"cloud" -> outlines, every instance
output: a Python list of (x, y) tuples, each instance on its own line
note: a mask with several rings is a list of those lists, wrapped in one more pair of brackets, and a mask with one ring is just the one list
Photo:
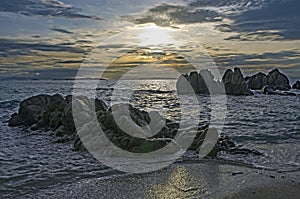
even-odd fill
[(231, 36), (227, 38), (224, 39), (226, 40), (230, 40), (247, 41), (267, 41), (265, 40), (272, 41), (276, 41), (284, 39), (284, 38), (283, 34), (279, 31), (273, 30), (259, 30), (255, 32), (244, 33), (240, 33), (234, 36)]
[(53, 80), (57, 79), (73, 79), (76, 77), (78, 70), (78, 68), (49, 68), (47, 69), (32, 69), (24, 71), (20, 71), (16, 72), (15, 71), (11, 72), (12, 71), (7, 71), (4, 73), (0, 74), (0, 80), (5, 80), (18, 79), (22, 80), (23, 79), (49, 79)]
[(212, 55), (213, 59), (217, 64), (218, 65), (224, 67), (231, 67), (236, 66), (247, 67), (253, 69), (259, 69), (263, 68), (268, 70), (277, 67), (287, 68), (292, 67), (300, 63), (300, 52), (296, 50), (283, 50), (285, 51), (275, 52), (267, 52), (259, 54), (254, 54), (232, 53), (221, 53), (217, 55)]
[(99, 17), (80, 14), (80, 9), (75, 8), (58, 0), (5, 0), (1, 0), (0, 3), (0, 12), (8, 12), (26, 15), (29, 16), (37, 15), (46, 16), (60, 17), (71, 18), (84, 18), (88, 19), (101, 20)]
[(181, 5), (161, 4), (149, 9), (144, 13), (141, 14), (141, 16), (125, 16), (125, 18), (133, 22), (138, 24), (149, 23), (155, 23), (161, 26), (170, 26), (180, 24), (187, 24), (209, 22), (214, 22), (219, 21), (230, 16), (235, 16), (243, 12), (257, 9), (262, 7), (269, 2), (274, 0), (231, 0), (227, 1), (219, 0), (193, 0), (195, 1), (190, 1), (185, 5)]
[(60, 28), (52, 28), (51, 30), (62, 33), (67, 34), (75, 34), (73, 32)]
[(221, 30), (230, 31), (241, 33), (239, 37), (227, 38), (235, 40), (237, 39), (242, 40), (254, 40), (251, 34), (255, 34), (258, 36), (258, 40), (265, 35), (265, 34), (275, 30), (278, 32), (271, 34), (276, 35), (277, 39), (274, 40), (284, 40), (282, 39), (291, 40), (295, 40), (300, 39), (300, 28), (299, 30), (300, 22), (300, 2), (297, 0), (283, 0), (281, 1), (273, 1), (266, 6), (259, 9), (247, 11), (237, 16), (233, 16), (234, 23), (230, 24), (222, 25), (218, 28)]
[(227, 1), (217, 0), (196, 0), (192, 1), (188, 1), (186, 5), (181, 5), (161, 4), (149, 9), (138, 15), (131, 15), (122, 17), (137, 24), (155, 23), (160, 26), (174, 26), (182, 24), (187, 24), (211, 22), (218, 22), (215, 25), (219, 31), (236, 33), (236, 35), (226, 38), (226, 40), (253, 41), (267, 41), (290, 40), (295, 40), (300, 38), (300, 11), (300, 1), (296, 0), (231, 0)]
[(171, 26), (179, 24), (186, 24), (206, 22), (221, 21), (220, 14), (214, 11), (209, 10), (200, 8), (196, 9), (192, 7), (186, 6), (182, 6), (166, 4), (162, 4), (150, 9), (145, 13), (141, 16), (124, 16), (124, 18), (137, 24), (154, 23), (160, 26)]
[(13, 55), (22, 55), (30, 53), (32, 55), (33, 51), (40, 51), (57, 52), (61, 52), (80, 53), (86, 53), (83, 49), (76, 47), (69, 46), (60, 44), (55, 44), (43, 43), (36, 41), (27, 42), (25, 41), (20, 41), (8, 39), (0, 39), (0, 53), (6, 56)]

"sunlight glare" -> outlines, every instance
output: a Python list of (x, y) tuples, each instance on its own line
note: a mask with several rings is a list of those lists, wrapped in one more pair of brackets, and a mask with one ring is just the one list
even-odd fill
[(168, 28), (163, 28), (159, 27), (154, 24), (151, 24), (141, 29), (141, 30), (139, 34), (139, 38), (142, 46), (147, 46), (145, 47), (154, 46), (165, 46), (175, 44), (176, 40), (172, 37), (172, 33), (175, 31)]

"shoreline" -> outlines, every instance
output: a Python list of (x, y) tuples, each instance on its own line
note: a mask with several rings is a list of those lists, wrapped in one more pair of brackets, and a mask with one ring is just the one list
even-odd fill
[(244, 165), (234, 165), (229, 163), (208, 160), (208, 161), (174, 163), (166, 168), (154, 172), (141, 174), (126, 174), (101, 178), (85, 179), (75, 183), (66, 184), (48, 189), (42, 190), (29, 196), (35, 198), (40, 198), (44, 197), (51, 198), (244, 198), (297, 198), (300, 194), (300, 171), (293, 171), (289, 172), (275, 171), (254, 168)]

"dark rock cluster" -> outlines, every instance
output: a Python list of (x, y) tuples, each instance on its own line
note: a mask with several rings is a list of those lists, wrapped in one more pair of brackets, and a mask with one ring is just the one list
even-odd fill
[(267, 74), (261, 73), (261, 72), (249, 77), (246, 77), (245, 79), (249, 88), (253, 90), (260, 90), (265, 86), (270, 86), (275, 90), (279, 90), (286, 91), (290, 89), (291, 89), (290, 83), (288, 77), (279, 71), (279, 69), (274, 69)]
[(222, 93), (222, 88), (220, 82), (215, 81), (213, 75), (210, 71), (206, 70), (201, 70), (199, 73), (195, 71), (190, 73), (190, 75), (185, 74), (180, 76), (177, 82), (177, 89), (178, 93), (183, 94), (193, 94), (191, 93), (200, 94), (221, 93)]
[(300, 91), (300, 81), (296, 81), (293, 85), (292, 88), (295, 89), (299, 89)]
[[(95, 99), (97, 100), (81, 96), (76, 97), (68, 96), (65, 97), (59, 94), (53, 95), (47, 95), (43, 94), (28, 98), (21, 102), (18, 112), (12, 115), (9, 121), (9, 126), (24, 126), (28, 127), (32, 130), (52, 131), (55, 137), (55, 142), (62, 143), (74, 140), (73, 149), (77, 151), (86, 149), (82, 142), (82, 137), (77, 136), (79, 132), (85, 131), (87, 136), (93, 135), (91, 134), (96, 125), (94, 124), (93, 113), (96, 117), (96, 120), (100, 125), (106, 136), (114, 145), (127, 151), (138, 153), (144, 153), (158, 150), (174, 140), (173, 139), (178, 132), (179, 125), (167, 119), (162, 129), (155, 135), (147, 139), (136, 137), (129, 135), (119, 128), (111, 112), (116, 109), (121, 109), (121, 112), (129, 109), (129, 113), (131, 118), (134, 123), (142, 127), (150, 123), (150, 114), (133, 107), (129, 104), (119, 104), (108, 107), (103, 100)], [(190, 149), (198, 152), (208, 131), (207, 127), (198, 127), (196, 135)], [(214, 156), (217, 154), (218, 150), (215, 146), (209, 155)], [(130, 126), (129, 118), (118, 118), (123, 121)], [(79, 115), (74, 118), (73, 110), (75, 106)], [(89, 140), (93, 141), (93, 137)], [(134, 132), (138, 134), (139, 132)]]
[(216, 94), (239, 95), (251, 95), (253, 94), (249, 89), (241, 72), (240, 68), (234, 68), (234, 70), (228, 69), (225, 73), (223, 77), (221, 82), (214, 80), (214, 75), (210, 71), (206, 70), (201, 70), (199, 73), (195, 72), (191, 72), (190, 75), (181, 75), (177, 83), (177, 89), (178, 93), (183, 94), (187, 93), (204, 94)]
[(226, 93), (228, 95), (253, 95), (253, 94), (250, 90), (247, 85), (240, 69), (235, 67), (233, 71), (229, 69), (226, 71), (222, 79), (222, 81), (225, 87)]
[[(279, 71), (279, 69), (274, 69), (267, 74), (262, 73), (260, 72), (252, 76), (246, 77), (244, 78), (240, 68), (235, 67), (232, 71), (231, 69), (226, 70), (223, 76), (221, 81), (214, 80), (214, 75), (209, 71), (205, 69), (200, 71), (199, 73), (195, 71), (190, 73), (189, 75), (185, 74), (180, 76), (177, 82), (177, 90), (179, 94), (215, 94), (238, 95), (253, 95), (253, 92), (250, 90), (261, 90), (263, 94), (274, 95), (286, 95), (295, 96), (296, 94), (288, 91), (291, 89), (289, 78), (284, 74)], [(298, 81), (293, 84), (292, 89), (300, 89), (300, 81)]]

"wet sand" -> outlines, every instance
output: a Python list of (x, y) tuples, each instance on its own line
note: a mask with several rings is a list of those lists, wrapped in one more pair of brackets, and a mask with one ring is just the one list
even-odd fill
[(291, 172), (271, 171), (261, 169), (257, 169), (246, 166), (223, 163), (211, 160), (194, 163), (175, 163), (164, 169), (155, 172), (143, 174), (127, 174), (111, 176), (106, 178), (82, 180), (76, 183), (66, 185), (52, 188), (47, 190), (42, 190), (34, 195), (34, 198), (40, 198), (44, 197), (49, 198), (240, 198), (244, 199), (253, 198), (260, 198), (269, 199), (281, 198), (288, 199), (299, 198), (300, 194), (300, 171)]

